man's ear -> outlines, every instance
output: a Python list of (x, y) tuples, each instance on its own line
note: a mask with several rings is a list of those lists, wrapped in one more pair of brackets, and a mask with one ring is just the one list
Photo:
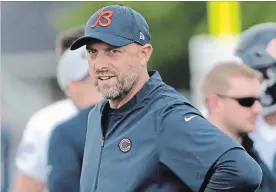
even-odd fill
[(146, 65), (150, 58), (152, 53), (153, 49), (151, 44), (146, 44), (142, 46), (141, 51), (141, 63), (144, 65)]
[(267, 48), (268, 53), (274, 58), (276, 59), (276, 38), (275, 38), (271, 40), (268, 45)]
[(209, 95), (205, 100), (206, 104), (207, 105), (210, 112), (217, 111), (218, 111), (220, 106), (219, 104), (219, 100), (217, 95), (211, 94), (213, 95)]

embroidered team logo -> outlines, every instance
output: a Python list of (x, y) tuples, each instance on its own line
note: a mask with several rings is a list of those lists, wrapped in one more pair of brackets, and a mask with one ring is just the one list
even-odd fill
[(128, 152), (131, 148), (131, 141), (129, 139), (125, 138), (121, 140), (119, 144), (119, 147), (122, 152)]
[[(95, 28), (98, 25), (102, 27), (107, 27), (112, 23), (111, 18), (113, 16), (113, 12), (110, 10), (105, 10), (100, 12), (96, 21), (92, 26), (91, 24), (91, 28)], [(102, 22), (102, 19), (106, 21), (104, 22)]]

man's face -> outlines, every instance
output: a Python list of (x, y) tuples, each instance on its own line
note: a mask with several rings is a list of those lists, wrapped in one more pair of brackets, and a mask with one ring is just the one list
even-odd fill
[(114, 47), (102, 42), (96, 42), (87, 46), (88, 54), (88, 59), (90, 67), (90, 74), (92, 77), (92, 81), (94, 85), (101, 94), (107, 99), (120, 99), (126, 96), (138, 82), (142, 70), (144, 69), (141, 64), (140, 50), (140, 46), (136, 44), (130, 44), (126, 46), (122, 47)]
[[(260, 83), (258, 79), (253, 79), (245, 77), (233, 77), (228, 79), (229, 86), (229, 90), (224, 94), (228, 97), (219, 96), (220, 103), (222, 107), (220, 112), (223, 120), (225, 124), (228, 128), (233, 129), (233, 133), (238, 135), (245, 134), (249, 133), (253, 131), (255, 127), (255, 122), (258, 115), (261, 110), (260, 102), (256, 100), (252, 106), (243, 106), (241, 105), (250, 103), (250, 99), (247, 98), (251, 97), (260, 98), (261, 94), (261, 88)], [(246, 98), (242, 100), (237, 100), (242, 98)]]
[(76, 81), (70, 81), (66, 92), (67, 96), (71, 99), (78, 108), (86, 108), (91, 105), (97, 103), (100, 99), (100, 98), (99, 94), (95, 88), (96, 87), (91, 87), (91, 80), (92, 80), (91, 76), (86, 76), (84, 79)]

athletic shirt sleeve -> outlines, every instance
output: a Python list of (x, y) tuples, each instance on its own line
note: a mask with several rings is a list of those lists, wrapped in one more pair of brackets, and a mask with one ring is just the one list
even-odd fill
[(47, 176), (47, 164), (45, 155), (46, 155), (45, 151), (47, 151), (47, 143), (48, 138), (47, 138), (41, 133), (39, 128), (40, 128), (39, 122), (34, 121), (30, 120), (30, 121), (27, 125), (22, 138), (21, 142), (20, 142), (16, 157), (16, 165), (17, 167), (22, 173), (41, 181), (45, 181)]

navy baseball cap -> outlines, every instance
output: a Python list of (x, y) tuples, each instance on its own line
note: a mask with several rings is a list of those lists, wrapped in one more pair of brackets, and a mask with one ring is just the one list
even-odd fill
[(139, 13), (131, 8), (126, 6), (116, 5), (110, 5), (102, 8), (92, 15), (88, 21), (85, 28), (85, 35), (74, 42), (71, 47), (71, 51), (77, 49), (87, 44), (96, 40), (99, 40), (106, 43), (116, 47), (121, 47), (133, 43), (137, 43), (141, 45), (144, 45), (150, 42), (151, 36), (150, 37), (149, 27), (144, 17)]

